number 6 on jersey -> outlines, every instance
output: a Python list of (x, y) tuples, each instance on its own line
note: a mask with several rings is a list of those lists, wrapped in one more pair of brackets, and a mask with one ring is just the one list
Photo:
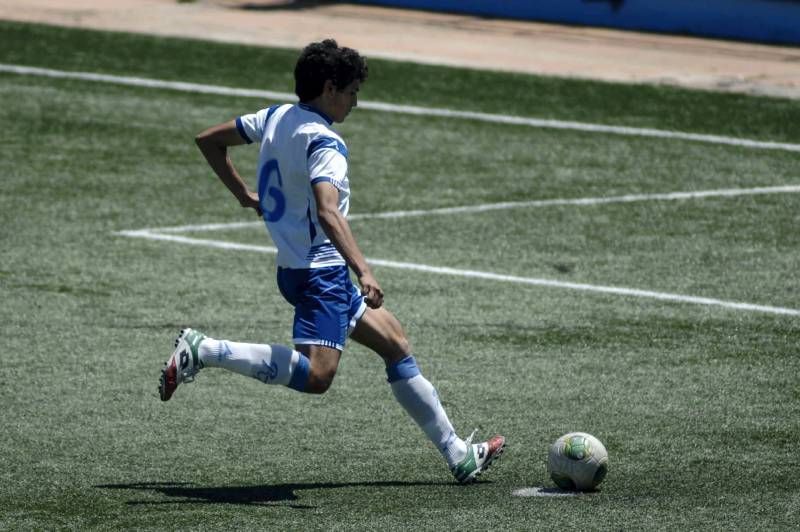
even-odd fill
[[(264, 219), (268, 222), (276, 222), (284, 215), (286, 207), (286, 200), (281, 188), (283, 186), (282, 177), (279, 169), (277, 160), (271, 159), (263, 166), (259, 176), (258, 189), (259, 200)], [(270, 186), (273, 174), (277, 177), (277, 186)], [(268, 198), (272, 199), (271, 203)]]

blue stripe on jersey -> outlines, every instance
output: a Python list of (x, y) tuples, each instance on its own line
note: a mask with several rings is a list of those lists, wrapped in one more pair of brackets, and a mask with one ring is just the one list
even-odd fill
[(318, 261), (322, 259), (338, 258), (340, 257), (339, 253), (333, 245), (328, 243), (311, 247), (306, 258), (309, 261)]
[(325, 259), (338, 259), (339, 255), (337, 251), (334, 250), (326, 253), (322, 253), (308, 254), (310, 255), (308, 260), (313, 261), (317, 261)]
[(320, 176), (322, 177), (316, 177), (311, 180), (311, 184), (312, 186), (318, 184), (316, 183), (324, 182), (328, 182), (333, 183), (333, 179), (329, 177), (325, 176)]
[(313, 153), (320, 149), (324, 149), (328, 148), (337, 150), (340, 153), (346, 158), (348, 157), (348, 151), (345, 145), (341, 142), (334, 138), (322, 136), (313, 140), (309, 145), (307, 151), (307, 158), (310, 158)]
[(298, 105), (301, 109), (318, 114), (320, 116), (327, 122), (329, 126), (332, 125), (333, 121), (327, 114), (312, 106), (307, 104), (302, 103), (298, 103)]
[(332, 253), (316, 255), (309, 259), (309, 261), (314, 262), (320, 262), (329, 260), (339, 260), (339, 254), (336, 252), (332, 252)]
[(270, 107), (269, 106), (267, 113), (264, 126), (266, 129), (266, 126), (269, 121), (269, 120), (274, 113), (281, 105), (274, 105)]
[(315, 225), (312, 219), (310, 207), (310, 201), (307, 210), (307, 215), (309, 222), (309, 231), (310, 241), (313, 242), (315, 238), (317, 233)]
[(236, 127), (241, 137), (245, 140), (247, 144), (249, 144), (253, 142), (246, 133), (242, 122), (241, 117), (237, 117), (235, 123), (236, 123)]

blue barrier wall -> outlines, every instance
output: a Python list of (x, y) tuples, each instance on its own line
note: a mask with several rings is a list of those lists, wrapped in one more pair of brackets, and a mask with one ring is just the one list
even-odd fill
[(731, 39), (800, 45), (800, 0), (493, 0), (349, 0), (359, 3), (413, 8), (496, 17), (544, 21), (571, 24), (694, 35)]

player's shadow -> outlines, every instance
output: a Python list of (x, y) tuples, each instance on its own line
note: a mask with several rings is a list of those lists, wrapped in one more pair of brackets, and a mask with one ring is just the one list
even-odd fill
[[(125, 490), (158, 493), (178, 500), (135, 500), (127, 501), (128, 505), (193, 504), (270, 505), (280, 503), (290, 503), (298, 499), (295, 491), (326, 489), (337, 489), (355, 487), (402, 487), (425, 486), (442, 486), (446, 484), (441, 482), (416, 482), (378, 481), (374, 482), (325, 483), (299, 483), (246, 486), (224, 486), (214, 487), (198, 486), (184, 482), (147, 482), (97, 485), (96, 488), (118, 490)], [(287, 504), (286, 506), (297, 509), (312, 509), (316, 507), (302, 504)]]

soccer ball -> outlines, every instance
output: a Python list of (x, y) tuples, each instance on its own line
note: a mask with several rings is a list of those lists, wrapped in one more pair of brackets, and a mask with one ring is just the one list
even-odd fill
[(595, 437), (589, 434), (580, 432), (574, 432), (563, 435), (552, 444), (548, 454), (548, 470), (553, 481), (560, 488), (568, 490), (587, 491), (592, 490), (603, 481), (607, 473), (608, 467), (608, 454), (603, 444)]

